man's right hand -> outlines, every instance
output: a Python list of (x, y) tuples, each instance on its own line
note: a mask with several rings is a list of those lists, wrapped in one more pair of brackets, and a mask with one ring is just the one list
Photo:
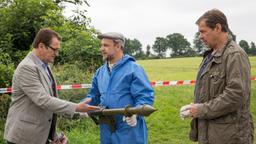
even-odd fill
[(183, 121), (185, 118), (191, 117), (190, 109), (191, 107), (191, 103), (190, 105), (186, 105), (181, 107), (180, 112), (180, 116)]
[(76, 112), (88, 112), (88, 111), (100, 109), (101, 108), (97, 106), (93, 106), (88, 104), (92, 99), (90, 98), (86, 98), (85, 101), (81, 102), (76, 105)]

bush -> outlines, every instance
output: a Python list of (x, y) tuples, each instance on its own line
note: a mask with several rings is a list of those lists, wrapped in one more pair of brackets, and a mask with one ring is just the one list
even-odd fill
[(14, 64), (13, 64), (9, 55), (10, 54), (4, 53), (2, 53), (0, 49), (0, 88), (7, 87), (9, 87), (11, 84), (12, 77), (14, 70)]
[(4, 128), (7, 115), (9, 106), (11, 101), (11, 98), (9, 94), (0, 94), (0, 114), (1, 112), (0, 121), (0, 137), (3, 139), (0, 139), (0, 142), (1, 144), (4, 143), (3, 137), (4, 133)]
[(8, 111), (8, 110), (11, 100), (10, 94), (1, 94), (0, 97), (0, 104), (1, 102), (0, 108), (0, 112), (1, 114), (0, 119), (6, 119)]
[(98, 67), (102, 64), (102, 61), (99, 50), (100, 44), (99, 40), (96, 37), (96, 32), (92, 29), (85, 29), (81, 26), (69, 22), (65, 22), (62, 27), (55, 28), (57, 32), (58, 31), (62, 37), (62, 44), (60, 54), (61, 56), (57, 58), (55, 64), (70, 64), (79, 66), (79, 68), (88, 71), (93, 72)]

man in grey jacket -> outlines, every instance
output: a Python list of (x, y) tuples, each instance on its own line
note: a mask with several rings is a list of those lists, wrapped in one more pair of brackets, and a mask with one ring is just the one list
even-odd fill
[(252, 117), (250, 111), (250, 90), (251, 86), (250, 75), (250, 65), (248, 57), (244, 50), (238, 45), (232, 39), (229, 35), (229, 30), (226, 17), (221, 11), (214, 9), (206, 12), (198, 19), (196, 23), (199, 29), (200, 37), (204, 43), (209, 49), (204, 53), (204, 57), (198, 72), (194, 94), (195, 96), (194, 104), (192, 104), (185, 106), (181, 109), (181, 114), (192, 116), (193, 118), (191, 125), (190, 139), (193, 141), (197, 141), (201, 144), (253, 144), (253, 136), (254, 132)]
[(45, 27), (39, 31), (36, 36), (33, 43), (33, 49), (19, 64), (13, 76), (12, 86), (13, 90), (11, 103), (6, 121), (4, 137), (9, 144), (48, 144), (63, 143), (67, 140), (60, 141), (57, 139), (55, 130), (56, 126), (57, 114), (72, 118), (75, 112), (86, 112), (90, 110), (97, 109), (98, 107), (88, 105), (89, 100), (78, 104), (59, 99), (57, 91), (56, 82), (48, 65), (49, 63), (53, 63), (56, 56), (58, 56), (60, 47), (60, 36), (54, 31)]

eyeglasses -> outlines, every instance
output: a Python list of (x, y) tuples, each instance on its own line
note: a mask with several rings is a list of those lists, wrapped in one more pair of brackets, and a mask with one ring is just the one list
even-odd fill
[(48, 45), (45, 45), (48, 47), (53, 50), (56, 55), (58, 56), (59, 54), (59, 49), (57, 47), (57, 49), (52, 47)]

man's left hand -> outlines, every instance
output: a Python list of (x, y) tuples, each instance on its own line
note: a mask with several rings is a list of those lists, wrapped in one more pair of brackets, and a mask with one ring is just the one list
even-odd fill
[(135, 127), (137, 123), (137, 115), (133, 115), (130, 117), (125, 117), (124, 115), (124, 119), (123, 117), (124, 121), (128, 122), (126, 123), (132, 127)]

